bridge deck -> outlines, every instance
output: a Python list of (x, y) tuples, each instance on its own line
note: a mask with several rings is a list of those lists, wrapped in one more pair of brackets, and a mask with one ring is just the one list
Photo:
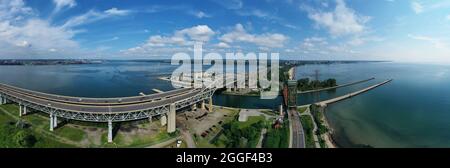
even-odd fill
[(8, 89), (0, 88), (0, 93), (8, 95), (22, 100), (28, 102), (44, 106), (49, 106), (57, 109), (75, 112), (86, 113), (120, 113), (135, 112), (153, 108), (156, 107), (165, 105), (189, 98), (196, 95), (200, 93), (199, 89), (192, 90), (176, 96), (151, 102), (147, 102), (136, 104), (121, 105), (111, 106), (106, 106), (84, 105), (72, 104), (68, 103), (53, 101), (37, 97), (27, 95), (22, 93), (9, 90)]
[(165, 99), (187, 93), (193, 89), (189, 88), (185, 88), (173, 90), (165, 92), (142, 96), (125, 97), (111, 98), (97, 98), (75, 97), (57, 95), (39, 92), (21, 88), (16, 87), (4, 84), (0, 84), (0, 90), (6, 90), (11, 91), (25, 95), (38, 98), (43, 99), (50, 101), (72, 104), (83, 105), (108, 106), (122, 105), (135, 104), (140, 103), (149, 102), (161, 99)]

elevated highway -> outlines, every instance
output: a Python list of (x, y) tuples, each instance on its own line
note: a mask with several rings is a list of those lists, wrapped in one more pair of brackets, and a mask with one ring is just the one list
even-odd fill
[[(167, 123), (167, 131), (170, 133), (176, 130), (175, 122), (176, 111), (194, 106), (201, 102), (201, 107), (205, 107), (205, 101), (209, 101), (209, 109), (211, 112), (212, 106), (212, 97), (214, 93), (218, 88), (214, 87), (192, 88), (184, 88), (156, 94), (139, 96), (114, 98), (96, 98), (74, 97), (51, 94), (33, 91), (4, 84), (0, 84), (0, 104), (11, 103), (15, 103), (19, 104), (20, 116), (25, 115), (31, 111), (37, 111), (49, 114), (50, 120), (50, 129), (51, 131), (58, 126), (58, 118), (64, 119), (75, 120), (90, 122), (101, 122), (108, 123), (108, 142), (112, 142), (112, 122), (118, 122), (148, 119), (151, 121), (153, 117), (159, 117)], [(214, 82), (223, 82), (221, 79)]]

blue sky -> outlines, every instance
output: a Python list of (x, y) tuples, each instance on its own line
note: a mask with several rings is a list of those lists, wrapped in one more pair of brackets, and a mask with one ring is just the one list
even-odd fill
[(327, 60), (388, 60), (410, 62), (450, 62), (450, 1), (432, 0), (195, 0), (189, 1), (183, 0), (51, 0), (0, 0), (0, 58), (93, 58), (116, 59), (139, 59), (170, 58), (175, 52), (191, 52), (194, 42), (203, 42), (205, 52), (279, 52), (282, 59)]

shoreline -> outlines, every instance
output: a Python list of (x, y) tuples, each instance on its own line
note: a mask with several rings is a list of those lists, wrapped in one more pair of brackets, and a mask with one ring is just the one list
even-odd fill
[[(330, 126), (328, 119), (324, 111), (323, 117), (323, 121), (325, 125), (329, 130), (324, 134), (322, 138), (323, 138), (327, 146), (327, 148), (339, 148), (339, 147), (336, 142), (334, 137), (333, 131), (334, 133), (334, 128)], [(325, 106), (324, 108), (326, 108)]]

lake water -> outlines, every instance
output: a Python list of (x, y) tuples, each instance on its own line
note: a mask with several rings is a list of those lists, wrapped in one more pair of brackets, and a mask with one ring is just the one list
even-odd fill
[[(392, 82), (361, 95), (329, 106), (326, 111), (326, 115), (335, 131), (335, 139), (339, 145), (349, 147), (359, 144), (366, 144), (376, 147), (450, 147), (450, 111), (450, 66), (440, 65), (407, 64), (389, 63), (361, 63), (359, 64), (319, 65), (313, 65), (301, 67), (297, 69), (297, 75), (303, 77), (314, 74), (315, 69), (320, 70), (321, 78), (326, 78), (331, 77), (336, 78), (338, 82), (345, 82), (372, 77), (376, 77), (376, 81), (369, 82), (373, 84), (388, 79), (395, 79)], [(349, 87), (344, 89), (339, 89), (338, 92), (346, 92), (355, 91), (360, 87), (371, 84), (367, 84)], [(339, 93), (336, 95), (341, 95), (344, 93)]]
[[(385, 85), (353, 98), (332, 105), (327, 108), (326, 115), (335, 132), (335, 139), (340, 146), (351, 147), (357, 144), (366, 144), (376, 147), (450, 147), (450, 104), (450, 66), (389, 63), (356, 63), (352, 64), (308, 65), (297, 67), (296, 78), (315, 77), (315, 70), (319, 70), (319, 79), (337, 78), (338, 85), (375, 77), (376, 80), (365, 83), (338, 89), (330, 92), (326, 91), (319, 94), (307, 94), (298, 96), (298, 104), (308, 104), (315, 101), (327, 99), (349, 93), (388, 79), (394, 79), (394, 81)], [(159, 80), (158, 77), (170, 75), (177, 66), (172, 66), (168, 63), (156, 62), (109, 61), (102, 64), (38, 66), (0, 66), (0, 82), (33, 90), (63, 95), (90, 97), (107, 97), (136, 96), (141, 92), (149, 94), (153, 93), (151, 89), (169, 90), (173, 89), (170, 82)], [(276, 109), (281, 102), (281, 96), (273, 100), (261, 100), (257, 97), (250, 97), (223, 95), (215, 95), (214, 104), (226, 106), (245, 108), (263, 108)]]

